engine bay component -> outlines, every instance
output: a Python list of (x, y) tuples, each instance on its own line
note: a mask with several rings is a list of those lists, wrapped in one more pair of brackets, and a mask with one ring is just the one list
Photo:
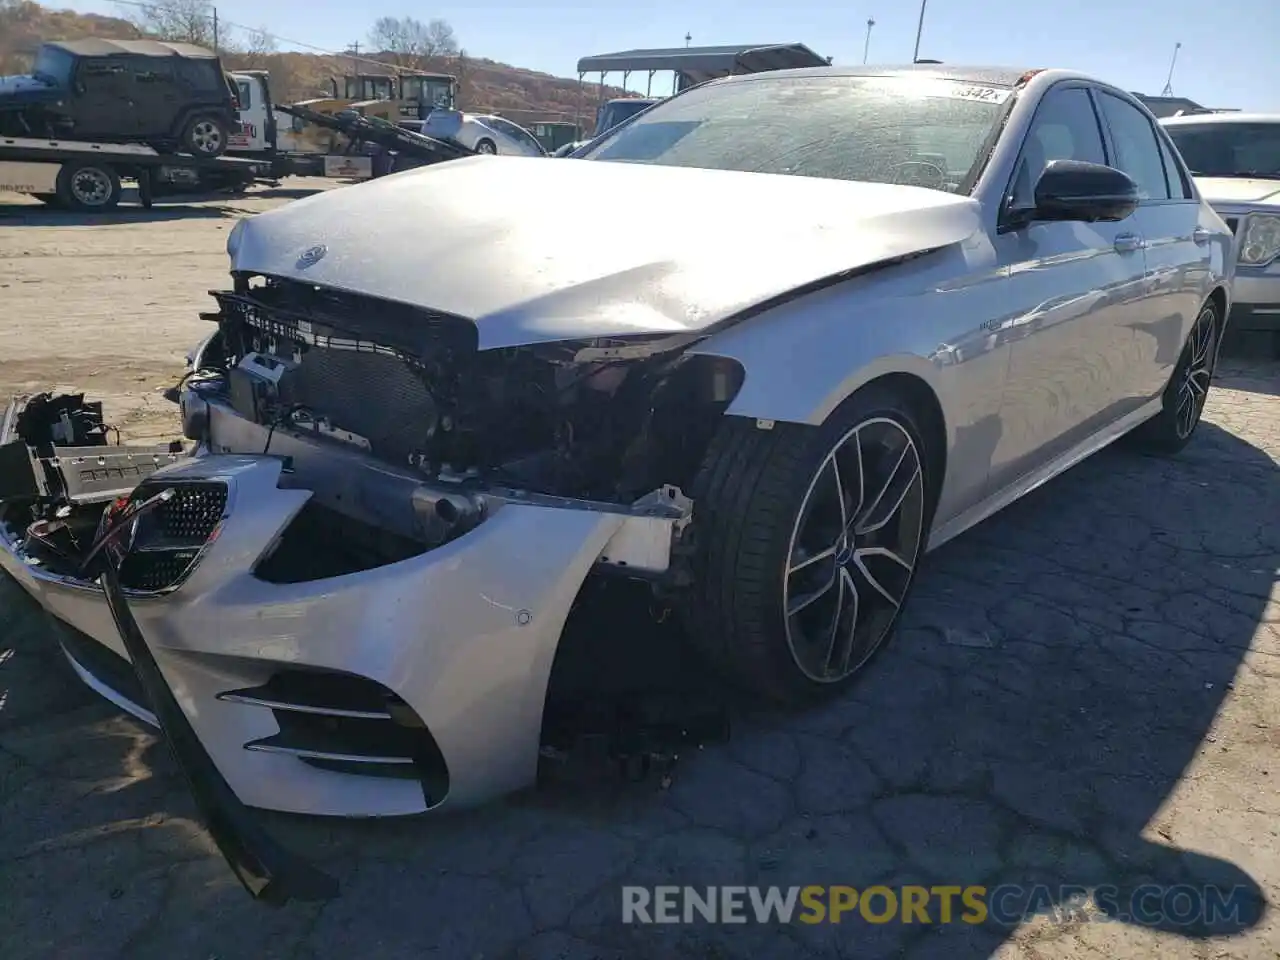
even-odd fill
[(476, 481), (535, 492), (629, 504), (644, 493), (669, 483), (687, 486), (718, 421), (742, 384), (742, 372), (735, 362), (683, 352), (697, 337), (686, 335), (550, 343), (500, 350), (478, 351), (476, 326), (468, 319), (277, 278), (238, 275), (235, 290), (215, 292), (220, 340), (217, 365), (195, 375), (223, 376), (231, 405), (241, 417), (273, 430), (308, 431), (363, 449), (389, 464), (412, 467), (424, 479), (453, 482)]

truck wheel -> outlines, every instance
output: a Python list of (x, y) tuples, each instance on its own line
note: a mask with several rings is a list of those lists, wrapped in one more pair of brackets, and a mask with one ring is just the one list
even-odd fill
[(228, 127), (222, 119), (211, 115), (201, 115), (192, 119), (184, 130), (182, 138), (184, 147), (196, 156), (213, 157), (222, 155), (227, 149), (229, 138)]
[(57, 185), (57, 195), (60, 205), (72, 210), (99, 212), (114, 209), (120, 202), (122, 190), (119, 178), (110, 166), (89, 162), (65, 164), (59, 174)]
[(480, 154), (491, 155), (496, 155), (498, 152), (494, 141), (488, 138), (481, 138), (476, 145), (476, 152)]
[(908, 599), (931, 519), (937, 481), (919, 413), (900, 390), (872, 385), (849, 398), (818, 428), (778, 422), (765, 431), (753, 420), (725, 417), (693, 485), (695, 518), (691, 527), (694, 582), (683, 608), (689, 636), (721, 673), (757, 696), (785, 704), (810, 701), (846, 687), (892, 635)]

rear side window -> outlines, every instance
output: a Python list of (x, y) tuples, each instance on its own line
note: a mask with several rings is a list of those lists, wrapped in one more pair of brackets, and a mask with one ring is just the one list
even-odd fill
[(1192, 197), (1190, 185), (1184, 175), (1181, 167), (1167, 143), (1166, 138), (1157, 136), (1164, 164), (1169, 196), (1174, 199), (1188, 199)]
[(1099, 97), (1100, 105), (1112, 137), (1116, 154), (1113, 165), (1127, 174), (1135, 181), (1143, 199), (1168, 199), (1171, 195), (1159, 144), (1152, 123), (1145, 114), (1133, 105), (1103, 91)]
[(241, 110), (246, 110), (251, 108), (252, 104), (251, 84), (246, 81), (241, 80), (236, 82), (236, 91), (238, 107)]
[(177, 73), (181, 82), (196, 91), (204, 93), (217, 93), (226, 88), (226, 82), (214, 60), (175, 58), (177, 63)]
[(173, 67), (165, 61), (157, 58), (148, 58), (136, 61), (131, 64), (131, 72), (135, 82), (146, 85), (171, 84), (175, 81)]

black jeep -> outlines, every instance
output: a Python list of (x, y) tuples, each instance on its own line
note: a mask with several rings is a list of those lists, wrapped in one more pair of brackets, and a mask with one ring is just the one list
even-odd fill
[(141, 142), (165, 152), (177, 150), (211, 158), (225, 152), (230, 134), (239, 130), (235, 89), (214, 52), (192, 45), (148, 40), (125, 41), (89, 39), (43, 43), (37, 53), (31, 76), (0, 77), (0, 135), (114, 142)]

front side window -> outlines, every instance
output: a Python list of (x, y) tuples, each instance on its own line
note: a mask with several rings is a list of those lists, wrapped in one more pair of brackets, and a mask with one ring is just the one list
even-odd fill
[(1010, 206), (1016, 209), (1034, 208), (1034, 187), (1049, 163), (1056, 160), (1072, 160), (1103, 164), (1107, 162), (1101, 131), (1090, 95), (1084, 87), (1059, 87), (1049, 90), (1038, 106), (1022, 148), (1011, 193)]
[(75, 56), (62, 48), (45, 45), (39, 48), (33, 68), (33, 75), (49, 84), (66, 87), (70, 84), (75, 64)]
[(1102, 111), (1110, 131), (1116, 154), (1113, 164), (1136, 182), (1141, 199), (1167, 199), (1171, 196), (1156, 135), (1150, 119), (1135, 106), (1110, 94), (1102, 93), (1099, 98)]
[(252, 86), (248, 81), (238, 80), (236, 84), (237, 101), (238, 109), (243, 110), (247, 110), (251, 108), (252, 104)]
[(587, 160), (680, 166), (883, 183), (909, 183), (953, 192), (969, 185), (985, 157), (985, 149), (1011, 90), (931, 78), (836, 76), (779, 77), (760, 74), (747, 79), (707, 84), (663, 102), (596, 142), (581, 158)]
[(1280, 122), (1204, 122), (1206, 123), (1168, 125), (1166, 129), (1193, 175), (1213, 177), (1243, 177), (1280, 179)]

